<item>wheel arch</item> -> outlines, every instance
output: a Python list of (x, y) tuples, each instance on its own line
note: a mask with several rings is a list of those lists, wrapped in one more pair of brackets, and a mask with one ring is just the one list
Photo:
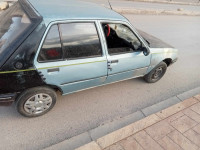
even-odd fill
[(57, 85), (53, 85), (45, 84), (47, 85), (43, 85), (29, 88), (21, 91), (22, 92), (18, 92), (15, 94), (17, 94), (15, 99), (15, 103), (16, 102), (18, 98), (21, 94), (22, 93), (27, 90), (30, 89), (38, 87), (46, 87), (51, 89), (55, 91), (56, 92), (57, 91), (61, 92), (62, 95), (63, 93), (62, 89), (56, 86)]
[[(27, 89), (20, 94), (15, 102), (15, 107), (18, 112), (22, 115), (26, 117), (37, 117), (47, 113), (49, 111), (53, 108), (56, 103), (57, 95), (54, 89), (53, 89), (48, 86), (43, 85), (45, 86), (40, 86)], [(44, 94), (51, 97), (51, 101), (49, 107), (44, 107), (48, 105), (49, 104), (45, 103), (42, 102), (45, 99), (41, 99), (37, 100), (31, 104), (29, 103), (27, 109), (25, 109), (25, 105), (26, 101), (27, 101), (31, 99), (32, 102), (32, 97), (36, 97), (34, 96), (39, 94), (40, 95), (40, 94), (44, 95)], [(33, 109), (32, 112), (28, 111), (26, 111), (30, 109)], [(38, 106), (37, 105), (38, 103), (42, 104)], [(40, 101), (42, 101), (41, 102), (37, 102)], [(43, 105), (44, 103), (45, 105), (45, 106)], [(36, 112), (37, 110), (38, 112), (38, 113)], [(40, 96), (38, 97), (40, 98)], [(32, 105), (34, 106), (31, 106)], [(40, 109), (37, 109), (38, 108)]]
[(165, 62), (167, 65), (168, 66), (172, 63), (172, 59), (171, 58), (167, 58), (162, 61)]
[(63, 94), (63, 92), (61, 88), (55, 85), (51, 85), (47, 84), (46, 86), (56, 91), (62, 92), (60, 93)]

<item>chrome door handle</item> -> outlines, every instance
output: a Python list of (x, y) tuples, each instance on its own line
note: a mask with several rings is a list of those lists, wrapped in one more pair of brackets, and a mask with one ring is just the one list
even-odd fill
[(61, 70), (58, 68), (51, 68), (53, 69), (48, 69), (47, 72), (59, 72)]
[(120, 61), (118, 60), (112, 60), (111, 63), (118, 63)]

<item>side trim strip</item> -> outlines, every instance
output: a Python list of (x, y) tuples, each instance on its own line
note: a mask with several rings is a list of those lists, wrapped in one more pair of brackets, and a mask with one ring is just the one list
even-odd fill
[(99, 76), (101, 77), (90, 78), (85, 80), (81, 80), (69, 82), (60, 84), (62, 86), (69, 84), (73, 84), (71, 83), (75, 84), (79, 82), (85, 81), (83, 82), (88, 81), (100, 78), (106, 78), (108, 76)]
[(8, 97), (4, 98), (0, 98), (0, 100), (5, 100), (13, 98), (11, 97)]
[[(38, 68), (38, 70), (48, 69), (61, 67), (72, 66), (86, 64), (95, 63), (100, 62), (104, 62), (108, 60), (103, 60), (101, 61), (97, 61), (89, 62), (81, 63), (66, 65), (56, 66), (50, 67)], [(0, 74), (14, 73), (19, 72), (23, 72), (37, 70), (35, 69), (25, 69), (27, 70), (22, 70), (10, 71), (6, 71), (0, 72)]]
[(63, 94), (61, 95), (66, 95), (78, 92), (90, 89), (102, 86), (111, 84), (116, 83), (123, 81), (125, 81), (130, 79), (139, 78), (137, 77), (142, 77), (145, 75), (142, 75), (138, 76), (133, 76), (135, 77), (128, 78), (121, 80), (109, 83), (105, 83), (100, 85), (87, 88), (80, 90), (75, 91)]
[(38, 68), (38, 70), (46, 69), (55, 68), (61, 67), (72, 66), (86, 64), (95, 63), (100, 62), (104, 62), (108, 60), (103, 60), (101, 61), (95, 61), (91, 62), (79, 63), (75, 64), (65, 65), (58, 66), (50, 67)]
[(128, 72), (133, 71), (135, 71), (143, 69), (148, 69), (149, 66), (145, 66), (147, 67), (138, 68), (125, 71), (117, 72), (118, 73), (109, 74), (109, 76), (111, 76), (119, 74)]
[(22, 70), (10, 71), (6, 71), (0, 72), (0, 74), (1, 74), (14, 73), (19, 72), (32, 71), (37, 69), (25, 69), (27, 70)]
[(168, 52), (162, 53), (164, 52), (161, 52), (157, 53), (150, 53), (153, 54), (162, 54), (175, 53), (176, 54), (178, 52)]

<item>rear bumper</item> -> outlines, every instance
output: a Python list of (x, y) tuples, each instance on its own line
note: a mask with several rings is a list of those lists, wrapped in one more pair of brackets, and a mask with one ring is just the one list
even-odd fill
[(0, 106), (8, 106), (12, 104), (15, 100), (17, 94), (15, 93), (11, 93), (9, 94), (4, 94), (0, 95)]

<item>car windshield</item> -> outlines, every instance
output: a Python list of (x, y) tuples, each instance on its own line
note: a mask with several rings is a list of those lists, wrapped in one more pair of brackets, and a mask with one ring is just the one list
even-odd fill
[(11, 45), (10, 44), (17, 40), (24, 31), (31, 25), (31, 21), (30, 20), (22, 9), (19, 3), (17, 1), (15, 4), (8, 9), (3, 12), (0, 16), (0, 56), (2, 56), (7, 48)]

